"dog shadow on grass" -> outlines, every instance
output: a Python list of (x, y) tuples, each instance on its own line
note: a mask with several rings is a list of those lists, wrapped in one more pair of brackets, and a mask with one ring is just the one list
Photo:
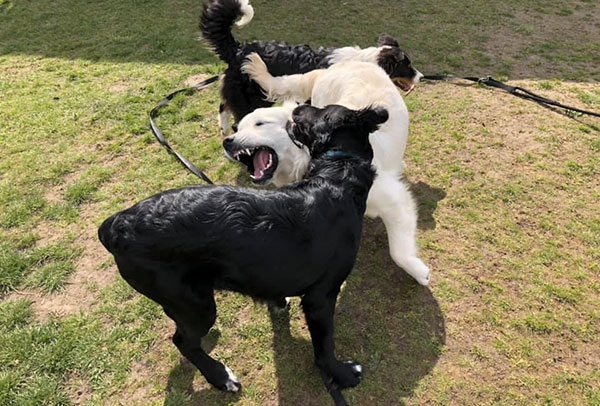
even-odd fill
[[(356, 265), (339, 297), (336, 309), (335, 332), (336, 352), (341, 360), (352, 359), (362, 363), (365, 372), (361, 384), (356, 388), (345, 390), (344, 395), (350, 405), (403, 405), (403, 398), (410, 397), (421, 379), (429, 373), (437, 362), (444, 346), (446, 334), (444, 317), (437, 301), (428, 288), (420, 286), (394, 264), (389, 256), (386, 237), (380, 220), (365, 219), (362, 241)], [(273, 351), (277, 382), (276, 399), (267, 400), (264, 404), (284, 406), (320, 406), (334, 403), (327, 393), (314, 364), (312, 346), (305, 330), (302, 338), (297, 333), (298, 326), (292, 327), (289, 312), (280, 315), (270, 314), (273, 331)], [(165, 406), (190, 405), (237, 404), (239, 397), (212, 388), (194, 391), (193, 382), (196, 369), (184, 359), (170, 372)], [(298, 312), (298, 300), (291, 302)], [(423, 188), (434, 194), (440, 193), (430, 188)]]
[[(400, 270), (389, 257), (386, 236), (378, 231), (381, 225), (379, 220), (366, 220), (357, 263), (338, 299), (335, 323), (336, 354), (342, 360), (352, 359), (362, 363), (365, 372), (361, 384), (356, 388), (343, 391), (349, 405), (403, 405), (401, 399), (412, 394), (419, 381), (429, 373), (437, 362), (445, 342), (445, 322), (440, 307), (429, 289), (418, 285), (412, 278)], [(313, 361), (312, 345), (308, 340), (297, 337), (290, 331), (289, 316), (271, 316), (274, 332), (273, 347), (278, 378), (278, 406), (302, 405), (307, 406), (334, 405), (325, 390)]]
[(434, 213), (437, 208), (438, 202), (446, 197), (446, 192), (442, 189), (430, 186), (430, 185), (421, 181), (414, 183), (410, 183), (410, 189), (417, 202), (418, 210), (418, 228), (422, 230), (430, 230), (436, 228), (436, 222), (434, 217)]

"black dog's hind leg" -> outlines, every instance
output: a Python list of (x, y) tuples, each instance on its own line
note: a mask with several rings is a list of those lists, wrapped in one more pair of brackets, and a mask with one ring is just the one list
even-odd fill
[(314, 352), (316, 364), (320, 369), (326, 387), (335, 398), (338, 390), (359, 385), (362, 372), (362, 366), (354, 361), (343, 362), (336, 360), (334, 353), (334, 314), (336, 299), (340, 289), (338, 288), (326, 294), (319, 292), (309, 292), (302, 298), (302, 306), (304, 311), (311, 336)]
[(197, 293), (193, 297), (178, 298), (178, 303), (163, 306), (166, 314), (175, 321), (177, 329), (173, 337), (173, 342), (184, 356), (199, 369), (208, 382), (217, 388), (225, 391), (236, 392), (241, 389), (241, 385), (231, 370), (209, 356), (201, 346), (201, 339), (207, 334), (214, 323), (217, 316), (213, 290), (210, 288)]

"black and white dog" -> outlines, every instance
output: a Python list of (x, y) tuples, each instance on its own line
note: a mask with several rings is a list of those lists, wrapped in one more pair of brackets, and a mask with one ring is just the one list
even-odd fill
[(388, 35), (381, 35), (378, 46), (361, 49), (357, 47), (327, 48), (320, 47), (315, 50), (307, 45), (291, 45), (275, 41), (241, 43), (235, 40), (231, 31), (233, 23), (239, 18), (237, 25), (241, 27), (250, 22), (254, 15), (254, 11), (248, 0), (211, 0), (204, 8), (201, 18), (200, 28), (203, 36), (222, 60), (228, 65), (221, 82), (221, 100), (219, 122), (223, 135), (230, 135), (230, 117), (233, 113), (235, 125), (246, 115), (258, 108), (272, 106), (271, 102), (264, 100), (262, 89), (239, 70), (249, 54), (256, 53), (263, 59), (272, 75), (276, 76), (305, 73), (315, 69), (324, 68), (336, 63), (350, 60), (374, 63), (383, 68), (397, 86), (406, 92), (410, 91), (423, 75), (411, 66), (410, 58), (400, 49), (396, 39)]
[(312, 158), (306, 179), (275, 190), (268, 190), (223, 186), (195, 186), (160, 193), (110, 217), (99, 228), (99, 237), (104, 246), (113, 254), (121, 275), (133, 288), (161, 305), (167, 315), (176, 322), (176, 330), (173, 341), (182, 354), (196, 366), (210, 383), (219, 389), (236, 392), (242, 387), (228, 367), (210, 357), (200, 346), (201, 338), (206, 335), (216, 319), (215, 289), (231, 290), (276, 303), (289, 296), (300, 296), (313, 344), (315, 360), (327, 387), (335, 398), (340, 389), (356, 386), (360, 381), (362, 368), (356, 361), (342, 362), (335, 359), (333, 332), (335, 303), (341, 286), (353, 267), (358, 250), (367, 197), (375, 176), (372, 166), (373, 153), (368, 136), (389, 118), (387, 111), (380, 107), (352, 110), (336, 104), (321, 108), (305, 105), (295, 108), (288, 130), (291, 138), (309, 148)]

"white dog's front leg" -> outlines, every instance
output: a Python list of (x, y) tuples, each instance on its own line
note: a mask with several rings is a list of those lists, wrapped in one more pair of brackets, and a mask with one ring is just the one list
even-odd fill
[(389, 173), (378, 174), (370, 191), (367, 201), (367, 215), (371, 217), (381, 217), (386, 228), (390, 253), (395, 263), (413, 277), (421, 285), (428, 286), (430, 275), (430, 270), (417, 255), (418, 249), (416, 241), (417, 219), (416, 205), (407, 186), (397, 178), (395, 174)]
[(246, 74), (262, 88), (266, 95), (267, 100), (275, 102), (289, 100), (295, 101), (302, 103), (311, 98), (312, 91), (315, 81), (323, 71), (318, 69), (302, 74), (285, 75), (275, 77), (270, 74), (265, 63), (257, 53), (251, 53), (246, 57), (246, 61), (241, 65), (241, 72)]

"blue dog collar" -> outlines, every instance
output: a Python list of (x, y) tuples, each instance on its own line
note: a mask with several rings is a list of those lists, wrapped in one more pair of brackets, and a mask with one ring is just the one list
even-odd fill
[(357, 155), (344, 152), (345, 151), (334, 150), (330, 150), (324, 153), (324, 155), (330, 157), (343, 159), (346, 158), (359, 158)]

